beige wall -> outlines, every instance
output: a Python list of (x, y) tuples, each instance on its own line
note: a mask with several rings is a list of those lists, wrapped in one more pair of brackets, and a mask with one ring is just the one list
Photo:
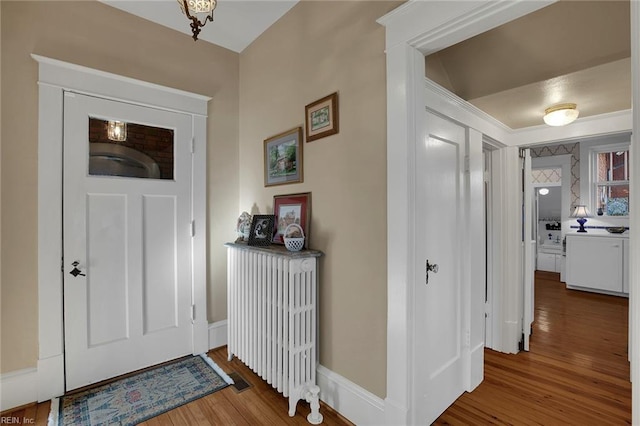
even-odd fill
[(238, 206), (238, 125), (239, 54), (201, 41), (194, 43), (191, 37), (138, 18), (97, 2), (65, 2), (1, 1), (1, 50), (2, 58), (1, 81), (2, 140), (1, 179), (2, 228), (1, 241), (1, 373), (35, 366), (38, 354), (37, 233), (37, 115), (38, 109), (37, 64), (29, 55), (33, 53), (105, 71), (213, 97), (209, 105), (208, 137), (209, 253), (209, 322), (226, 318), (226, 255), (222, 244), (235, 237), (233, 230)]
[[(385, 31), (375, 20), (400, 4), (395, 2), (325, 2), (307, 1), (298, 4), (243, 52), (240, 59), (240, 209), (249, 211), (256, 206), (261, 213), (271, 213), (273, 195), (301, 192), (312, 192), (311, 247), (325, 252), (320, 268), (320, 363), (380, 397), (386, 394), (386, 84), (384, 45)], [(304, 144), (304, 183), (265, 188), (263, 182), (263, 139), (304, 124), (304, 106), (335, 91), (339, 91), (340, 127), (339, 134)]]

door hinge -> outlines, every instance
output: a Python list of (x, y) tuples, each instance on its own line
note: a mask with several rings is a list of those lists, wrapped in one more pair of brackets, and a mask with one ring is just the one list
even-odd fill
[(519, 151), (519, 157), (521, 158), (525, 158), (526, 154), (526, 149), (522, 148), (520, 148)]
[(191, 237), (194, 237), (195, 235), (195, 222), (193, 219), (191, 222)]
[(196, 306), (194, 303), (191, 307), (191, 320), (194, 321), (195, 321), (196, 317)]
[(61, 272), (64, 272), (64, 257), (62, 257), (61, 260)]
[(195, 137), (192, 137), (191, 140), (191, 152), (192, 154), (195, 153)]
[(468, 173), (470, 170), (470, 160), (469, 156), (465, 156), (464, 159), (464, 172)]

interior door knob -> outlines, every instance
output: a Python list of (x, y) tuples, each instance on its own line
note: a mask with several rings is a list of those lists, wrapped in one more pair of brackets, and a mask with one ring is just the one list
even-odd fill
[(86, 274), (82, 273), (82, 272), (78, 267), (80, 263), (79, 261), (74, 261), (72, 264), (73, 268), (74, 267), (69, 273), (75, 277), (79, 276), (86, 276)]
[(429, 276), (429, 272), (437, 273), (439, 269), (438, 265), (434, 263), (435, 264), (430, 264), (428, 258), (426, 261), (425, 270), (426, 268), (425, 274), (426, 272), (426, 280), (425, 284), (428, 284)]

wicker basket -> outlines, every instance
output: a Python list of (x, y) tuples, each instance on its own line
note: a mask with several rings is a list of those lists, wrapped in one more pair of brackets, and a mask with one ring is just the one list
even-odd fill
[[(283, 240), (286, 248), (290, 251), (295, 252), (300, 251), (304, 247), (304, 243), (305, 239), (304, 232), (301, 226), (297, 224), (293, 223), (286, 227), (283, 236)], [(293, 228), (297, 228), (302, 237), (287, 237), (293, 232)]]

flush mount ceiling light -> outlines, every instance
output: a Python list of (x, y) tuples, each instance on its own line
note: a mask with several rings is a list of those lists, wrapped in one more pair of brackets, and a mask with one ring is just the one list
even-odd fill
[(539, 194), (541, 195), (545, 195), (549, 194), (549, 189), (547, 188), (543, 188), (539, 189)]
[(545, 109), (545, 114), (543, 118), (546, 124), (552, 126), (563, 126), (568, 124), (574, 121), (578, 118), (579, 113), (580, 112), (576, 109), (577, 105), (573, 103), (566, 103), (560, 104)]
[[(217, 4), (217, 0), (177, 0), (180, 5), (182, 11), (191, 21), (190, 26), (193, 34), (192, 38), (196, 41), (201, 30), (208, 21), (213, 21), (213, 12)], [(202, 22), (197, 17), (202, 15), (204, 15)]]

